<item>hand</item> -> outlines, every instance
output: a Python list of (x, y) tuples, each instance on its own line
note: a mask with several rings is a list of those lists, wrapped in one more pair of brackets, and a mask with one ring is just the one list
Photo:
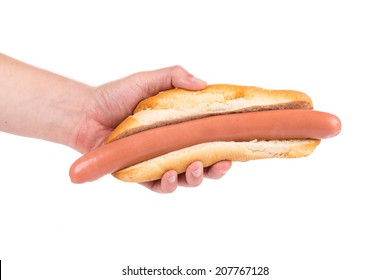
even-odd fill
[[(74, 139), (74, 148), (85, 153), (103, 144), (105, 140), (115, 127), (128, 116), (132, 113), (138, 103), (142, 100), (158, 93), (158, 92), (174, 88), (181, 88), (191, 90), (200, 90), (207, 86), (205, 82), (196, 78), (181, 67), (177, 66), (152, 71), (136, 73), (125, 78), (102, 85), (93, 89), (94, 92), (87, 97), (84, 101), (84, 114), (80, 123), (76, 139)], [(201, 162), (195, 162), (189, 165), (185, 173), (179, 175), (173, 170), (166, 172), (160, 180), (141, 184), (153, 191), (164, 193), (169, 193), (174, 191), (178, 185), (190, 187), (198, 186), (202, 181), (204, 177), (215, 179), (221, 178), (231, 167), (231, 162), (227, 161), (223, 161), (204, 169)]]
[[(122, 79), (97, 87), (93, 87), (19, 61), (0, 53), (0, 131), (41, 139), (66, 145), (84, 154), (102, 144), (114, 128), (131, 113), (140, 101), (161, 91), (177, 87), (192, 90), (199, 90), (206, 86), (205, 82), (195, 78), (181, 67), (176, 66), (153, 71), (137, 73)], [(165, 193), (174, 191), (178, 185), (187, 186), (198, 186), (204, 177), (216, 179), (222, 177), (231, 166), (230, 161), (222, 161), (204, 170), (201, 162), (195, 162), (189, 165), (185, 174), (177, 175), (175, 171), (169, 171), (164, 174), (161, 180), (142, 184), (152, 190), (158, 192)]]

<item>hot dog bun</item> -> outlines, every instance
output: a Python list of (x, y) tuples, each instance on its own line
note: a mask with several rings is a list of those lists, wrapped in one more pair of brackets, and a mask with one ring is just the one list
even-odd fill
[[(123, 121), (111, 134), (107, 139), (108, 143), (142, 131), (162, 126), (215, 115), (266, 110), (301, 109), (313, 109), (311, 98), (301, 92), (289, 90), (268, 90), (256, 87), (229, 85), (211, 85), (200, 91), (189, 91), (181, 89), (175, 89), (162, 92), (139, 103), (133, 114)], [(142, 182), (160, 179), (165, 172), (172, 169), (180, 173), (184, 172), (190, 163), (198, 160), (202, 161), (205, 168), (221, 160), (244, 161), (267, 158), (291, 158), (308, 156), (321, 141), (316, 139), (266, 140), (257, 139), (252, 141), (244, 142), (215, 142), (203, 143), (168, 153), (142, 162), (112, 173), (118, 179), (129, 182)]]

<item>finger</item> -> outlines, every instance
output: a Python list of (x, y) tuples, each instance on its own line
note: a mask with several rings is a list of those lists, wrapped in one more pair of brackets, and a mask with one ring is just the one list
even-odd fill
[(189, 187), (193, 187), (197, 186), (201, 184), (203, 179), (203, 166), (202, 162), (198, 161), (194, 162), (188, 166), (185, 173), (179, 175), (178, 178), (178, 184), (181, 186)]
[(166, 172), (160, 180), (142, 183), (140, 184), (151, 190), (155, 192), (162, 193), (170, 193), (174, 192), (177, 188), (178, 184), (177, 174), (176, 171), (173, 170)]
[(232, 166), (232, 162), (230, 161), (220, 161), (211, 166), (207, 168), (205, 168), (204, 175), (205, 178), (216, 179), (218, 179), (224, 176), (231, 167)]
[(189, 90), (201, 90), (207, 86), (206, 82), (195, 77), (180, 66), (171, 66), (173, 67), (164, 68), (152, 71), (142, 72), (137, 73), (129, 77), (135, 80), (140, 87), (143, 94), (143, 99), (154, 95), (161, 91), (162, 91), (174, 88), (181, 88)]

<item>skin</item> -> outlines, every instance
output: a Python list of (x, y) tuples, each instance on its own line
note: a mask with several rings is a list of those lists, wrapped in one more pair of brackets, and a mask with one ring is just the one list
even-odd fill
[[(140, 72), (96, 87), (88, 85), (24, 63), (0, 53), (0, 131), (18, 135), (36, 138), (62, 144), (74, 149), (84, 154), (102, 145), (113, 129), (123, 120), (132, 113), (137, 104), (142, 100), (156, 94), (161, 91), (176, 88), (181, 88), (191, 90), (199, 90), (206, 87), (206, 82), (196, 78), (180, 66), (174, 66), (152, 71)], [(173, 170), (166, 172), (160, 180), (141, 184), (153, 191), (161, 193), (171, 193), (179, 186), (194, 187), (200, 185), (204, 178), (219, 179), (231, 168), (231, 162), (223, 161), (204, 169), (201, 162), (195, 162), (189, 165), (185, 173), (179, 175)]]

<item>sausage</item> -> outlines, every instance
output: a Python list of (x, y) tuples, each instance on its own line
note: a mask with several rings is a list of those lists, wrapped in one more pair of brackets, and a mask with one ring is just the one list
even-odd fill
[(265, 140), (306, 139), (323, 139), (335, 136), (340, 132), (342, 122), (335, 116), (328, 113), (303, 109), (291, 109), (289, 110), (274, 110), (255, 112), (220, 115), (203, 118), (165, 126), (152, 129), (137, 133), (102, 146), (82, 156), (70, 167), (70, 176), (73, 183), (82, 183), (95, 180), (105, 175), (155, 157), (197, 144), (216, 141), (240, 141)]

